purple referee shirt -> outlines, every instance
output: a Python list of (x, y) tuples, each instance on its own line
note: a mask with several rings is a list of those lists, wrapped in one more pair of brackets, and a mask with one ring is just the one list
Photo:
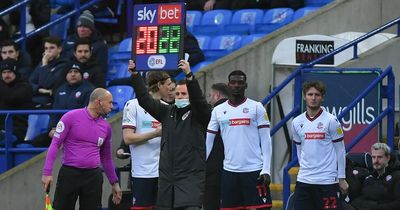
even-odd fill
[(54, 162), (57, 156), (58, 148), (63, 145), (62, 165), (63, 165), (86, 169), (90, 169), (99, 167), (101, 163), (110, 183), (114, 183), (118, 181), (115, 171), (115, 167), (112, 160), (111, 143), (111, 126), (101, 117), (95, 118), (94, 119), (86, 108), (72, 110), (66, 113), (57, 124), (56, 131), (54, 135), (50, 146), (48, 152), (43, 170), (43, 175), (51, 176)]

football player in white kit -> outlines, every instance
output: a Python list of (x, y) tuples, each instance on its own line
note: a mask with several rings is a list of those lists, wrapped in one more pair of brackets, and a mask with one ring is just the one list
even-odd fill
[(255, 101), (245, 97), (245, 90), (247, 87), (246, 74), (238, 69), (229, 74), (228, 79), (228, 86), (231, 91), (232, 98), (214, 108), (212, 114), (207, 130), (206, 148), (207, 158), (211, 151), (215, 136), (219, 131), (223, 140), (224, 150), (224, 155), (223, 168), (221, 180), (221, 209), (271, 209), (272, 203), (269, 186), (270, 180), (271, 146), (270, 129), (269, 130), (270, 123), (265, 109), (260, 102)]
[(348, 189), (348, 185), (345, 179), (345, 146), (343, 140), (343, 133), (341, 125), (335, 116), (321, 108), (321, 103), (323, 102), (326, 89), (324, 84), (319, 81), (308, 81), (303, 84), (303, 95), (306, 106), (306, 111), (292, 120), (292, 127), (293, 141), (296, 145), (300, 168), (296, 184), (294, 200), (294, 210), (342, 210), (341, 203), (339, 199), (340, 191), (345, 194)]
[[(132, 162), (132, 168), (131, 172), (132, 180), (133, 200), (133, 205), (132, 210), (138, 209), (143, 210), (149, 210), (154, 208), (157, 196), (158, 171), (160, 148), (161, 124), (156, 120), (138, 104), (137, 99), (132, 99), (127, 102), (124, 108), (122, 124), (124, 142), (130, 147)], [(158, 71), (153, 71), (148, 74), (147, 79), (148, 89), (153, 98), (162, 100), (167, 98), (170, 91), (172, 82), (170, 77), (166, 72)]]

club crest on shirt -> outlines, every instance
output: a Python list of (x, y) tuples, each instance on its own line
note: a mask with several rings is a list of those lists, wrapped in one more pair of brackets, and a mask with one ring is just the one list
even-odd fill
[(303, 128), (303, 124), (300, 124), (300, 127)]
[(321, 122), (320, 121), (317, 125), (317, 129), (323, 129), (323, 123)]
[(88, 72), (84, 72), (83, 77), (84, 80), (87, 80), (89, 77), (89, 73)]
[(104, 141), (104, 139), (100, 137), (98, 139), (97, 146), (100, 147), (103, 145)]
[(248, 113), (249, 111), (249, 109), (247, 108), (243, 108), (243, 113)]
[(226, 114), (227, 112), (228, 111), (223, 111), (223, 114)]
[(78, 98), (83, 94), (79, 91), (75, 93), (75, 98)]
[(182, 120), (185, 120), (188, 116), (190, 113), (190, 109), (189, 111), (185, 113), (182, 117)]
[(61, 121), (60, 120), (57, 124), (56, 128), (56, 132), (59, 133), (63, 132), (65, 128), (65, 127), (64, 123)]

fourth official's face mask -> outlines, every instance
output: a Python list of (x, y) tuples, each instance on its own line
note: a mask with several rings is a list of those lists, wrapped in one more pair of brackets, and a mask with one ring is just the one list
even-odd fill
[(189, 105), (190, 104), (189, 99), (175, 99), (175, 105), (179, 108), (183, 108)]

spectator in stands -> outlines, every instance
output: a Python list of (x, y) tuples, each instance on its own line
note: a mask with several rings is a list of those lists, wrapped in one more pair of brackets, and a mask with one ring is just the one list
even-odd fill
[(1, 60), (6, 60), (4, 59), (11, 58), (17, 60), (17, 70), (23, 78), (29, 79), (30, 74), (32, 73), (31, 60), (29, 54), (20, 51), (18, 45), (12, 40), (6, 40), (2, 42), (1, 42), (0, 46), (1, 56)]
[[(206, 175), (205, 196), (203, 206), (204, 210), (209, 210), (220, 209), (221, 175), (223, 166), (224, 152), (224, 146), (220, 134), (217, 134), (209, 157), (208, 158), (206, 164)], [(210, 99), (209, 103), (213, 108), (223, 103), (231, 97), (230, 91), (228, 87), (225, 83), (216, 83), (211, 86)]]
[(100, 66), (97, 62), (92, 56), (92, 45), (90, 40), (86, 38), (81, 38), (77, 39), (74, 45), (74, 51), (73, 56), (74, 54), (73, 61), (78, 62), (82, 70), (83, 74), (83, 79), (88, 81), (92, 83), (95, 87), (100, 87), (105, 88), (106, 85), (105, 80), (105, 74), (102, 70)]
[[(91, 83), (83, 79), (83, 71), (80, 66), (79, 63), (71, 62), (69, 69), (65, 77), (66, 81), (54, 92), (54, 98), (53, 109), (59, 110), (64, 109), (68, 110), (80, 108), (84, 107), (88, 105), (90, 95), (95, 88)], [(53, 114), (50, 119), (49, 126), (49, 131), (46, 133), (40, 134), (32, 140), (32, 145), (36, 147), (48, 147), (55, 132), (57, 123), (63, 114)]]
[(34, 95), (33, 100), (36, 108), (51, 108), (53, 100), (53, 92), (57, 87), (63, 83), (64, 79), (65, 72), (68, 64), (68, 60), (62, 57), (61, 58), (62, 46), (61, 40), (57, 37), (53, 37), (51, 36), (44, 39), (44, 52), (42, 58), (42, 62), (35, 68), (34, 72), (30, 75), (29, 81), (33, 87), (33, 91)]
[[(0, 81), (0, 110), (17, 110), (32, 109), (32, 88), (26, 79), (22, 78), (17, 71), (17, 63), (15, 59), (8, 58), (0, 62), (0, 67), (2, 78)], [(27, 116), (23, 115), (13, 115), (13, 135), (19, 140), (23, 140), (25, 136), (27, 129)], [(5, 119), (6, 115), (0, 115), (0, 140), (4, 140)], [(4, 146), (4, 142), (3, 142), (1, 146)]]
[(388, 145), (384, 143), (375, 143), (371, 148), (371, 152), (373, 164), (373, 171), (367, 176), (363, 182), (359, 197), (358, 197), (350, 204), (358, 210), (395, 210), (399, 208), (400, 204), (400, 172), (397, 166), (397, 161), (391, 161), (391, 151)]
[(184, 60), (180, 61), (178, 67), (186, 74), (186, 80), (181, 81), (176, 88), (174, 105), (167, 105), (151, 97), (146, 88), (144, 82), (139, 73), (135, 69), (134, 61), (130, 60), (128, 67), (133, 76), (132, 81), (140, 106), (150, 113), (155, 119), (162, 123), (162, 132), (159, 168), (158, 191), (156, 209), (167, 209), (200, 210), (203, 201), (206, 165), (205, 164), (205, 131), (210, 115), (210, 110), (206, 100), (203, 95), (198, 82), (194, 77), (188, 62)]
[(92, 51), (91, 55), (97, 62), (100, 66), (101, 69), (106, 75), (108, 67), (108, 48), (105, 41), (100, 33), (96, 30), (94, 22), (94, 18), (92, 14), (89, 10), (85, 10), (81, 15), (78, 20), (75, 34), (68, 37), (66, 42), (64, 46), (64, 52), (67, 57), (72, 59), (73, 57), (74, 46), (76, 41), (80, 38), (86, 38), (90, 40), (92, 47)]

